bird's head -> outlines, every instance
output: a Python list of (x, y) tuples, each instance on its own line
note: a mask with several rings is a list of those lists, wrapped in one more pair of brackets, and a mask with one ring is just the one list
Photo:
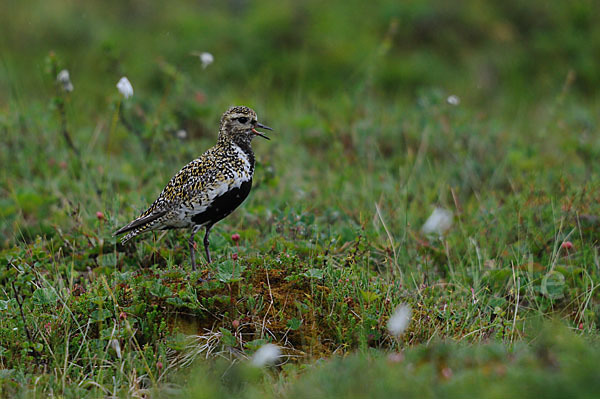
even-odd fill
[(244, 106), (236, 106), (230, 108), (222, 115), (221, 119), (219, 135), (219, 140), (228, 141), (232, 141), (239, 144), (244, 143), (249, 144), (254, 137), (258, 136), (268, 139), (270, 138), (255, 129), (263, 129), (272, 130), (270, 127), (263, 125), (257, 121), (257, 116), (255, 111), (248, 107)]

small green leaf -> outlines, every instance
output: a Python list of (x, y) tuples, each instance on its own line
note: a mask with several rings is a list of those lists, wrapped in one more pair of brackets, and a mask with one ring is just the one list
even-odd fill
[(321, 279), (323, 278), (324, 274), (324, 272), (323, 271), (318, 269), (313, 268), (311, 269), (310, 269), (306, 272), (302, 273), (302, 275), (308, 278)]
[(373, 292), (362, 290), (360, 291), (363, 298), (366, 302), (372, 302), (378, 299), (382, 295)]
[(182, 307), (186, 305), (186, 304), (181, 298), (177, 297), (172, 297), (174, 298), (167, 298), (166, 303), (167, 303), (176, 307)]
[(150, 289), (150, 293), (155, 296), (159, 298), (165, 298), (173, 295), (173, 294), (169, 287), (162, 285), (159, 281), (155, 281), (151, 288)]
[(58, 297), (55, 291), (51, 288), (38, 288), (33, 294), (32, 298), (34, 305), (43, 305), (52, 304), (57, 303)]
[(215, 300), (213, 301), (219, 302), (224, 304), (232, 302), (231, 301), (231, 297), (228, 295), (214, 295), (212, 298)]
[(221, 341), (222, 343), (227, 346), (235, 346), (237, 341), (234, 335), (228, 330), (224, 328), (220, 328), (221, 334), (222, 332)]
[(7, 300), (0, 300), (0, 311), (3, 311), (8, 309), (9, 303), (11, 301)]
[(227, 283), (241, 281), (241, 274), (245, 268), (241, 263), (231, 260), (227, 260), (219, 264), (217, 274), (216, 276), (219, 281)]
[(268, 341), (264, 339), (257, 339), (245, 343), (244, 346), (247, 350), (248, 349), (255, 352), (257, 350), (262, 346), (269, 342)]
[(289, 329), (294, 330), (294, 331), (299, 329), (303, 321), (296, 318), (291, 318), (293, 319), (288, 320), (286, 325)]
[(91, 312), (90, 317), (93, 322), (99, 322), (111, 317), (112, 313), (106, 309), (98, 309), (96, 310)]

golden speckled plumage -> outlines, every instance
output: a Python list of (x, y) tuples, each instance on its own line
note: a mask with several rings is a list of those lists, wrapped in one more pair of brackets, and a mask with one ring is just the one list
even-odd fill
[(169, 182), (152, 205), (137, 218), (116, 232), (116, 234), (128, 233), (121, 239), (122, 244), (145, 231), (160, 230), (175, 228), (193, 228), (190, 243), (192, 269), (195, 269), (195, 258), (193, 244), (194, 235), (202, 227), (206, 227), (204, 242), (207, 259), (210, 263), (210, 253), (208, 249), (208, 236), (211, 227), (234, 210), (246, 197), (250, 190), (254, 169), (254, 156), (251, 146), (252, 139), (258, 135), (268, 138), (254, 128), (271, 129), (257, 122), (256, 113), (250, 108), (243, 106), (230, 107), (223, 115), (221, 119), (218, 141), (216, 145), (183, 167)]

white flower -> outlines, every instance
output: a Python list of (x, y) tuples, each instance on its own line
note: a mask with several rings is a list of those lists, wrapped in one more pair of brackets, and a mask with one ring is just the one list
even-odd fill
[(57, 81), (61, 84), (64, 91), (69, 92), (73, 91), (74, 88), (72, 83), (70, 79), (70, 75), (68, 70), (64, 69), (59, 72), (57, 76)]
[(126, 99), (130, 98), (133, 94), (134, 93), (133, 88), (130, 82), (127, 78), (128, 77), (122, 77), (119, 81), (116, 86), (117, 87), (119, 91), (124, 97)]
[(212, 54), (207, 52), (203, 52), (199, 54), (199, 55), (202, 65), (202, 66), (204, 69), (214, 62), (214, 58)]
[(281, 351), (278, 345), (270, 344), (270, 343), (264, 345), (258, 349), (252, 357), (252, 365), (257, 367), (261, 367), (269, 365), (275, 363), (281, 355)]
[(454, 95), (450, 95), (447, 99), (447, 103), (454, 106), (458, 106), (460, 103), (460, 99), (458, 96)]
[(405, 331), (409, 324), (411, 319), (412, 310), (409, 305), (404, 304), (400, 304), (395, 310), (393, 314), (390, 318), (387, 325), (389, 333), (395, 336), (401, 335)]
[(186, 130), (182, 129), (181, 129), (176, 132), (177, 139), (178, 138), (182, 140), (187, 138), (187, 134)]
[(422, 227), (421, 231), (426, 235), (431, 234), (435, 234), (440, 236), (444, 234), (452, 225), (453, 221), (453, 214), (451, 211), (441, 208), (435, 208), (430, 216)]

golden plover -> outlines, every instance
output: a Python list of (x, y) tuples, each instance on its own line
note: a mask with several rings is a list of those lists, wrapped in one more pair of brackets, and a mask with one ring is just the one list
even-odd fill
[(257, 136), (270, 139), (255, 128), (273, 130), (258, 122), (255, 111), (245, 106), (236, 106), (227, 110), (221, 118), (217, 144), (182, 168), (169, 182), (152, 205), (137, 218), (117, 231), (115, 235), (128, 233), (120, 239), (123, 244), (132, 238), (146, 231), (180, 228), (192, 228), (192, 233), (188, 241), (191, 258), (192, 270), (196, 270), (194, 236), (204, 226), (206, 230), (203, 241), (207, 262), (211, 262), (209, 247), (209, 233), (213, 225), (230, 214), (245, 200), (251, 189), (255, 160), (251, 144), (252, 139)]

